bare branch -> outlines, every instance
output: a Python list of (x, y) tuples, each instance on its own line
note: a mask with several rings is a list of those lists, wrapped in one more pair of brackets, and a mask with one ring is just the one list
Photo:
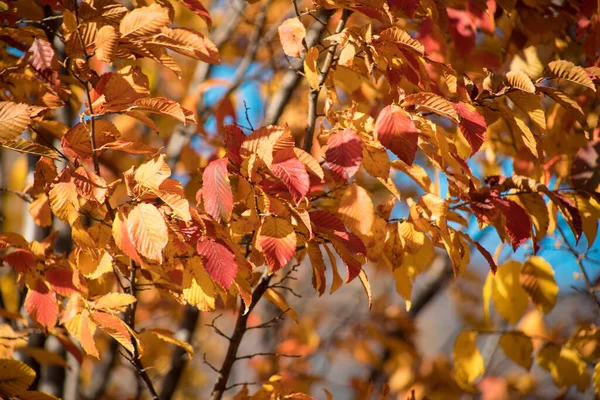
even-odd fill
[(292, 355), (277, 353), (266, 352), (262, 352), (260, 353), (256, 353), (248, 355), (236, 357), (236, 360), (249, 359), (251, 359), (255, 357), (264, 356), (276, 357), (295, 358), (299, 358), (303, 356), (299, 355)]
[(223, 314), (219, 314), (218, 316), (214, 318), (210, 324), (205, 324), (205, 326), (210, 327), (219, 335), (223, 337), (228, 340), (231, 340), (231, 338), (221, 331), (215, 324), (216, 320), (223, 316)]

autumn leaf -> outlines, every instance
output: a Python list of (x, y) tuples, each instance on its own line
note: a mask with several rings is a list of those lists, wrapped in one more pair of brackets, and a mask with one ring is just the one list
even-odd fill
[(227, 167), (228, 161), (227, 157), (222, 159), (211, 161), (205, 169), (203, 173), (203, 178), (202, 197), (204, 201), (204, 207), (207, 213), (218, 221), (227, 221), (231, 218), (233, 203), (233, 196), (231, 186), (229, 182)]
[(559, 60), (555, 61), (551, 61), (547, 67), (548, 71), (558, 78), (562, 79), (584, 86), (594, 91), (596, 91), (594, 83), (583, 68), (575, 65), (571, 62), (563, 60)]
[(34, 380), (36, 376), (35, 371), (24, 363), (16, 360), (6, 359), (0, 359), (0, 395), (7, 398), (18, 396), (27, 390)]
[(98, 59), (103, 62), (111, 64), (114, 61), (117, 50), (119, 40), (120, 36), (116, 29), (110, 25), (105, 25), (99, 29), (95, 39), (95, 43), (96, 49), (95, 54)]
[(523, 264), (520, 276), (520, 283), (539, 310), (547, 314), (551, 312), (556, 303), (559, 289), (554, 277), (554, 272), (550, 264), (545, 260), (538, 256), (532, 256), (526, 260)]
[(448, 118), (457, 123), (459, 122), (458, 115), (452, 103), (445, 99), (433, 93), (423, 92), (409, 95), (404, 98), (404, 105), (409, 106), (417, 106), (418, 110), (423, 110), (427, 112), (432, 112), (444, 117)]
[(278, 28), (279, 35), (285, 55), (292, 57), (300, 57), (300, 53), (304, 50), (303, 42), (306, 35), (306, 30), (299, 18), (293, 17), (284, 21)]
[(579, 356), (575, 350), (553, 344), (546, 344), (538, 353), (536, 357), (536, 361), (540, 366), (551, 374), (554, 382), (558, 387), (567, 388), (574, 385), (578, 391), (583, 392), (590, 386), (590, 374), (586, 362)]
[(500, 336), (499, 343), (500, 346), (508, 358), (525, 369), (530, 370), (533, 361), (532, 356), (534, 350), (532, 340), (522, 332), (516, 331), (504, 333)]
[(527, 308), (528, 304), (527, 293), (520, 284), (521, 264), (515, 261), (509, 261), (499, 267), (493, 279), (491, 297), (495, 308), (499, 315), (513, 326), (521, 319)]
[(412, 165), (416, 155), (418, 139), (418, 131), (409, 115), (399, 107), (395, 105), (388, 105), (379, 114), (375, 123), (375, 131), (379, 142), (397, 156), (408, 165)]
[(162, 7), (157, 4), (151, 4), (150, 6), (137, 8), (127, 14), (120, 22), (119, 30), (122, 38), (125, 38), (129, 40), (141, 39), (152, 35), (159, 32), (162, 27), (166, 26), (171, 22), (168, 11), (167, 9)]
[(35, 282), (34, 286), (30, 287), (24, 302), (25, 309), (31, 318), (46, 329), (49, 329), (55, 326), (58, 316), (58, 304), (55, 292), (49, 289), (48, 285), (38, 278)]
[(453, 356), (455, 367), (455, 378), (460, 385), (464, 388), (469, 388), (476, 378), (484, 372), (484, 363), (483, 358), (476, 346), (476, 341), (477, 333), (473, 331), (464, 331), (458, 335), (454, 343), (453, 352)]
[(31, 120), (29, 107), (25, 104), (20, 104), (4, 101), (0, 102), (0, 142), (9, 141), (15, 139), (22, 134), (29, 124)]
[(310, 184), (309, 177), (304, 164), (297, 158), (295, 151), (291, 148), (287, 148), (277, 152), (274, 157), (271, 167), (272, 173), (285, 184), (293, 199), (296, 203), (300, 202), (308, 193), (310, 188)]
[(356, 174), (363, 158), (362, 151), (362, 145), (358, 134), (354, 129), (347, 128), (330, 137), (325, 156), (328, 165), (333, 174), (336, 179), (346, 181)]
[(259, 251), (262, 250), (271, 271), (275, 272), (284, 267), (291, 259), (295, 253), (296, 245), (296, 235), (293, 227), (290, 222), (283, 218), (269, 216), (264, 219), (258, 232), (256, 241), (258, 246)]
[(374, 207), (371, 198), (366, 190), (362, 187), (352, 183), (345, 191), (341, 198), (338, 210), (341, 219), (350, 230), (356, 233), (367, 236), (371, 231), (374, 220)]
[(485, 119), (471, 106), (463, 102), (460, 102), (453, 105), (459, 117), (459, 128), (471, 147), (471, 154), (475, 154), (479, 149), (485, 140), (486, 128), (487, 130)]
[(238, 265), (235, 259), (235, 255), (227, 245), (220, 240), (212, 240), (207, 238), (203, 238), (197, 242), (196, 248), (202, 260), (205, 269), (212, 279), (227, 290), (229, 290), (237, 274), (238, 269)]
[(132, 209), (127, 218), (127, 230), (131, 240), (139, 254), (151, 260), (159, 262), (163, 262), (163, 250), (166, 246), (169, 239), (166, 224), (162, 216), (155, 206), (147, 203), (141, 203)]

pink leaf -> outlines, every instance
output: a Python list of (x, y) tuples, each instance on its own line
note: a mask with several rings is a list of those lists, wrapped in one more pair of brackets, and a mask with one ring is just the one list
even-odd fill
[(380, 143), (406, 163), (412, 165), (417, 151), (418, 137), (418, 131), (409, 115), (404, 110), (397, 106), (393, 105), (389, 105), (382, 110), (377, 119), (375, 125), (375, 130)]
[(212, 27), (212, 19), (207, 9), (203, 5), (200, 1), (196, 0), (183, 0), (183, 2), (187, 8), (206, 21), (209, 29)]
[(357, 132), (348, 128), (330, 137), (327, 150), (325, 155), (328, 165), (336, 179), (345, 181), (351, 178), (357, 171), (362, 160), (362, 146), (360, 138)]
[(203, 182), (202, 195), (206, 212), (218, 221), (222, 222), (230, 220), (233, 206), (233, 196), (231, 186), (227, 174), (227, 168), (228, 158), (211, 161), (205, 169), (203, 175)]
[(219, 239), (215, 241), (205, 237), (197, 242), (197, 250), (202, 259), (205, 268), (207, 272), (213, 279), (228, 291), (237, 274), (238, 266), (235, 260), (235, 256), (228, 246)]

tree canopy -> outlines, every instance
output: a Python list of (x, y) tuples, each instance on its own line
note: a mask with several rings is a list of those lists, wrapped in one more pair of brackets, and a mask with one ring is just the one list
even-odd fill
[(600, 394), (599, 246), (596, 240), (600, 215), (600, 97), (600, 3), (585, 0), (225, 0), (0, 0), (0, 210), (0, 398), (29, 400), (61, 398), (244, 399), (420, 399), (553, 397)]

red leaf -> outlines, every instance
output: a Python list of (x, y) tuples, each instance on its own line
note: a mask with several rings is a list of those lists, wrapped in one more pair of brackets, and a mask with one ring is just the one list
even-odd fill
[(240, 165), (242, 161), (240, 154), (240, 149), (246, 137), (240, 128), (235, 125), (227, 125), (223, 128), (225, 129), (224, 140), (228, 158), (236, 165)]
[(304, 164), (297, 158), (293, 148), (287, 148), (277, 152), (274, 157), (271, 169), (275, 176), (281, 180), (285, 185), (296, 203), (297, 203), (308, 194), (310, 187), (310, 180)]
[(497, 270), (497, 265), (494, 260), (493, 257), (479, 242), (475, 241), (471, 241), (473, 244), (479, 251), (486, 260), (490, 266), (492, 273), (495, 274)]
[[(583, 225), (580, 213), (574, 202), (570, 199), (556, 192), (545, 192), (550, 198), (559, 208), (561, 212), (569, 224), (572, 230), (575, 237), (577, 244), (583, 233)], [(570, 222), (568, 217), (572, 220)]]
[(407, 17), (412, 18), (414, 17), (415, 11), (419, 8), (420, 4), (420, 0), (389, 0), (388, 3), (392, 10), (400, 9)]
[(448, 8), (447, 12), (449, 19), (450, 30), (455, 46), (455, 50), (460, 56), (467, 57), (469, 56), (475, 45), (475, 26), (472, 20), (471, 15), (468, 11), (465, 11)]
[(399, 107), (394, 105), (389, 105), (382, 110), (377, 119), (375, 125), (375, 129), (378, 138), (381, 143), (407, 164), (412, 165), (416, 154), (418, 141), (418, 131), (409, 115)]
[(218, 221), (228, 221), (231, 216), (233, 204), (233, 196), (227, 173), (227, 168), (228, 158), (211, 161), (205, 169), (203, 173), (203, 181), (202, 196), (204, 200), (204, 205), (206, 212)]
[(235, 260), (235, 255), (226, 244), (219, 239), (215, 241), (205, 237), (198, 241), (197, 246), (198, 253), (201, 257), (207, 272), (213, 279), (228, 291), (237, 274), (238, 266)]
[(320, 231), (324, 229), (327, 229), (339, 232), (346, 232), (346, 228), (343, 222), (337, 217), (331, 213), (327, 211), (323, 210), (317, 210), (309, 213), (311, 222), (315, 227), (315, 231)]
[(289, 221), (285, 219), (272, 216), (269, 216), (264, 219), (258, 235), (257, 242), (261, 248), (271, 271), (274, 272), (284, 267), (291, 259), (295, 253), (296, 245), (296, 236), (293, 227)]
[(523, 243), (528, 240), (531, 235), (532, 224), (529, 216), (526, 211), (515, 202), (505, 199), (494, 198), (492, 201), (493, 203), (505, 217), (506, 221), (505, 229), (511, 240), (514, 252)]
[(47, 329), (49, 329), (55, 326), (58, 316), (58, 305), (55, 292), (49, 289), (47, 285), (40, 279), (37, 279), (34, 287), (30, 287), (24, 305), (25, 309), (31, 318), (33, 320)]
[(47, 281), (58, 294), (64, 296), (69, 296), (78, 291), (74, 284), (73, 279), (73, 270), (65, 269), (55, 269), (51, 270), (47, 270), (45, 276)]
[(29, 272), (35, 267), (37, 263), (36, 259), (34, 255), (31, 251), (24, 249), (17, 249), (4, 256), (4, 261), (8, 263), (11, 267), (15, 268), (18, 272), (25, 273)]
[(460, 102), (453, 105), (459, 116), (459, 127), (469, 144), (472, 150), (472, 154), (476, 153), (484, 142), (486, 130), (487, 129), (485, 119), (476, 110), (465, 103)]
[(187, 8), (206, 21), (209, 30), (212, 26), (212, 19), (207, 9), (203, 5), (200, 1), (196, 0), (183, 0), (183, 2)]
[(328, 165), (336, 179), (345, 181), (351, 178), (357, 171), (363, 158), (362, 153), (362, 145), (358, 133), (352, 129), (348, 128), (330, 137), (327, 149), (325, 155)]

